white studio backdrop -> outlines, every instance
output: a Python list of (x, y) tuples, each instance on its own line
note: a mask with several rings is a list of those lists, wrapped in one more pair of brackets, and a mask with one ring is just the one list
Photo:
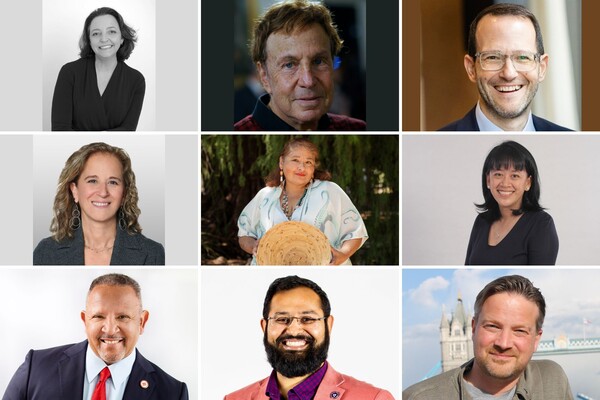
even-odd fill
[[(85, 309), (85, 300), (90, 283), (97, 277), (109, 272), (105, 269), (57, 268), (31, 269), (0, 269), (0, 300), (4, 306), (0, 308), (0, 320), (6, 322), (0, 332), (0, 340), (4, 343), (12, 343), (3, 350), (3, 360), (0, 364), (0, 394), (4, 392), (13, 374), (23, 362), (29, 349), (42, 349), (84, 341), (86, 337), (84, 325), (80, 318), (80, 312)], [(144, 332), (139, 338), (137, 346), (142, 355), (177, 379), (187, 383), (191, 399), (198, 398), (198, 268), (185, 269), (111, 269), (110, 272), (123, 273), (138, 281), (142, 290), (143, 307), (149, 311), (149, 318)]]
[(335, 370), (389, 391), (399, 400), (400, 366), (399, 362), (400, 312), (400, 271), (397, 267), (345, 268), (280, 268), (276, 267), (244, 269), (221, 267), (203, 267), (201, 277), (201, 362), (202, 399), (222, 399), (225, 395), (269, 376), (272, 370), (266, 359), (263, 343), (263, 335), (260, 325), (264, 298), (270, 284), (277, 278), (294, 275), (313, 280), (327, 293), (334, 318), (328, 360)]
[[(58, 180), (65, 163), (70, 156), (84, 145), (95, 142), (104, 142), (110, 145), (122, 148), (129, 154), (135, 175), (139, 198), (138, 206), (142, 210), (139, 220), (145, 236), (160, 243), (165, 245), (165, 138), (163, 135), (137, 135), (78, 134), (74, 135), (64, 134), (43, 135), (34, 135), (33, 146), (33, 158), (34, 162), (33, 179), (33, 243), (32, 252), (41, 239), (50, 236), (49, 226), (53, 216), (52, 211)], [(168, 250), (165, 246), (165, 253), (168, 254)]]
[(493, 147), (506, 140), (514, 140), (528, 149), (536, 160), (541, 183), (540, 203), (554, 219), (559, 239), (558, 265), (600, 265), (600, 253), (596, 250), (600, 239), (600, 214), (596, 212), (600, 199), (600, 158), (600, 137), (588, 135), (546, 135), (542, 134), (526, 135), (402, 135), (402, 264), (406, 266), (421, 265), (463, 265), (471, 229), (477, 214), (474, 203), (483, 203), (481, 177), (484, 160)]
[(126, 24), (136, 30), (138, 38), (136, 46), (126, 64), (142, 73), (145, 79), (146, 87), (144, 102), (137, 129), (139, 131), (155, 131), (156, 97), (156, 14), (155, 0), (44, 0), (42, 16), (43, 24), (43, 98), (42, 102), (43, 112), (43, 131), (51, 131), (51, 108), (54, 89), (59, 71), (64, 64), (79, 59), (79, 39), (82, 33), (85, 20), (90, 13), (99, 7), (111, 7), (121, 14)]

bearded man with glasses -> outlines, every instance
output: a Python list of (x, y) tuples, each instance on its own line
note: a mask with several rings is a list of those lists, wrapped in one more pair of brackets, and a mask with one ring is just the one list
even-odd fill
[(568, 129), (536, 116), (531, 113), (531, 103), (538, 89), (539, 84), (545, 78), (549, 57), (544, 51), (541, 29), (535, 16), (523, 6), (513, 4), (504, 3), (492, 5), (484, 10), (471, 22), (468, 41), (468, 53), (464, 57), (464, 65), (470, 80), (478, 85), (479, 102), (465, 117), (442, 128), (441, 131), (564, 131)]
[(320, 400), (342, 398), (346, 400), (394, 400), (389, 392), (335, 371), (327, 361), (327, 356), (333, 319), (330, 303), (326, 293), (315, 282), (296, 276), (289, 276), (277, 279), (270, 285), (265, 298), (261, 325), (264, 335), (263, 340), (268, 360), (273, 368), (272, 374), (268, 377), (226, 396), (224, 400), (252, 400), (256, 399), (275, 400), (302, 400), (307, 399)]

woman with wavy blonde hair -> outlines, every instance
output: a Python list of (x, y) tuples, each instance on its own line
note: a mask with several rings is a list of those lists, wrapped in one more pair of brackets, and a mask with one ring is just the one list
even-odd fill
[(34, 251), (34, 265), (164, 265), (164, 249), (162, 245), (143, 236), (138, 220), (140, 213), (135, 176), (129, 156), (123, 149), (103, 143), (92, 143), (82, 147), (69, 157), (60, 175), (53, 208), (53, 217), (50, 228), (52, 236), (42, 240)]

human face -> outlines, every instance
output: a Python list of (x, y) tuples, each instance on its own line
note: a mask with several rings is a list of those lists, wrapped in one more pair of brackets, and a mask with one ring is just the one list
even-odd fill
[[(264, 335), (264, 343), (269, 362), (277, 372), (289, 378), (307, 375), (318, 369), (326, 361), (329, 343), (329, 335), (333, 322), (333, 317), (329, 315), (328, 319), (316, 321), (310, 324), (301, 324), (298, 320), (294, 319), (289, 326), (282, 326), (271, 320), (260, 320)], [(305, 287), (300, 287), (280, 292), (273, 296), (270, 306), (269, 318), (283, 316), (320, 318), (324, 316), (322, 311), (320, 297), (312, 290)]]
[(106, 14), (108, 15), (101, 15), (93, 19), (89, 27), (89, 38), (91, 47), (96, 56), (104, 59), (115, 58), (120, 47), (124, 43), (118, 23), (114, 16)]
[[(497, 71), (484, 71), (477, 60), (468, 55), (463, 59), (470, 81), (477, 83), (480, 96), (480, 105), (485, 115), (502, 128), (506, 128), (505, 121), (517, 119), (521, 122), (520, 129), (525, 126), (531, 106), (531, 102), (536, 94), (540, 82), (544, 80), (548, 61), (548, 57), (545, 53), (533, 70), (524, 72), (516, 70), (510, 59), (506, 59), (504, 67)], [(532, 23), (528, 18), (516, 16), (504, 16), (486, 15), (479, 21), (476, 32), (477, 52), (495, 51), (508, 55), (522, 51), (537, 53), (535, 29)]]
[(515, 170), (512, 166), (509, 168), (504, 168), (490, 171), (487, 176), (487, 185), (493, 197), (499, 205), (500, 209), (511, 210), (517, 210), (521, 208), (524, 193), (530, 189), (531, 185), (531, 179), (526, 170)]
[(296, 146), (291, 148), (289, 153), (284, 157), (280, 157), (280, 161), (279, 166), (283, 171), (286, 181), (286, 185), (291, 185), (301, 187), (305, 187), (313, 179), (316, 161), (316, 156), (314, 152), (303, 146)]
[(71, 189), (75, 202), (79, 203), (81, 209), (82, 221), (84, 225), (87, 223), (103, 223), (116, 221), (116, 214), (124, 199), (124, 189), (123, 172), (121, 163), (115, 155), (104, 153), (94, 153), (88, 158), (80, 175), (76, 183), (71, 183)]
[[(473, 340), (475, 360), (472, 372), (472, 382), (482, 390), (493, 388), (499, 389), (511, 387), (519, 378), (535, 351), (541, 338), (542, 331), (536, 329), (536, 322), (539, 315), (539, 309), (535, 303), (518, 294), (503, 292), (491, 296), (485, 301), (477, 318), (472, 321)], [(488, 391), (492, 394), (496, 391)]]
[(108, 365), (115, 363), (130, 355), (134, 349), (140, 335), (142, 334), (149, 315), (147, 311), (142, 310), (140, 300), (136, 295), (134, 289), (129, 286), (120, 286), (98, 285), (88, 294), (85, 311), (81, 311), (81, 318), (84, 323), (89, 345), (95, 354), (99, 357)]
[(271, 34), (268, 38), (266, 44), (267, 59), (264, 65), (259, 62), (257, 66), (261, 82), (271, 98), (269, 106), (278, 117), (296, 129), (301, 130), (316, 130), (319, 120), (328, 110), (332, 101), (333, 93), (333, 63), (329, 39), (323, 28), (316, 23), (301, 30), (297, 29), (290, 34), (280, 31)]

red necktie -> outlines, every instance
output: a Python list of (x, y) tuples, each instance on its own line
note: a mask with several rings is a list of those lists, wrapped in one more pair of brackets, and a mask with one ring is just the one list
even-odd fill
[(106, 366), (100, 373), (100, 377), (98, 382), (93, 393), (91, 400), (106, 400), (106, 387), (105, 383), (110, 376), (110, 370)]

